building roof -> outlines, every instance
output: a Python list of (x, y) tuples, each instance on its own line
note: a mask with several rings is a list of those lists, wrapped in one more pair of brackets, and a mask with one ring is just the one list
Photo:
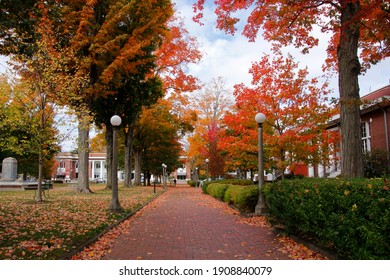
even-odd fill
[[(361, 109), (361, 115), (365, 114), (378, 109), (390, 106), (390, 85), (388, 85), (382, 88), (381, 88), (361, 97), (362, 104)], [(340, 122), (340, 116), (341, 115), (337, 114), (328, 122), (328, 129), (330, 129), (334, 127), (339, 126)]]
[(388, 85), (384, 87), (374, 91), (368, 94), (361, 97), (362, 100), (367, 101), (372, 101), (377, 100), (381, 98), (390, 98), (390, 85)]

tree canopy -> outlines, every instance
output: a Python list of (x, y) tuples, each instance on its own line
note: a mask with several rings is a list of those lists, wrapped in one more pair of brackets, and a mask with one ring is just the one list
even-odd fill
[[(360, 128), (360, 102), (358, 76), (372, 64), (374, 64), (390, 55), (390, 34), (389, 30), (390, 6), (386, 1), (380, 0), (361, 1), (357, 0), (340, 0), (326, 1), (310, 0), (306, 1), (274, 0), (255, 1), (225, 0), (215, 1), (217, 18), (216, 24), (218, 28), (225, 31), (229, 34), (235, 34), (238, 24), (242, 19), (236, 16), (238, 11), (245, 10), (251, 11), (243, 30), (243, 34), (251, 41), (257, 40), (259, 35), (269, 41), (273, 42), (273, 50), (278, 53), (285, 45), (292, 45), (298, 48), (304, 53), (308, 53), (310, 49), (318, 44), (318, 38), (314, 32), (314, 27), (320, 27), (321, 33), (329, 33), (333, 36), (327, 49), (328, 57), (325, 67), (337, 70), (339, 77), (342, 153), (342, 164), (343, 176), (347, 178), (363, 176), (362, 146)], [(198, 0), (194, 5), (195, 14), (194, 20), (200, 22), (206, 0)]]

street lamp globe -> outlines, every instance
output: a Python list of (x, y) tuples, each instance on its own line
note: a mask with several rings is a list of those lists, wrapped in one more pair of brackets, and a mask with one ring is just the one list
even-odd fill
[(110, 122), (113, 126), (118, 126), (120, 125), (122, 121), (120, 117), (121, 116), (115, 115), (111, 117)]
[(207, 164), (209, 161), (208, 157), (205, 161)]
[(266, 116), (262, 113), (257, 113), (255, 116), (255, 121), (259, 124), (261, 124), (265, 122), (266, 118)]

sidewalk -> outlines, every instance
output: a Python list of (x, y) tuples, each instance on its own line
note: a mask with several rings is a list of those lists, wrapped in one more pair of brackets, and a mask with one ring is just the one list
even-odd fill
[(111, 250), (102, 258), (108, 260), (122, 259), (163, 260), (209, 260), (270, 259), (290, 259), (289, 255), (270, 227), (261, 227), (247, 224), (242, 222), (243, 218), (224, 204), (207, 195), (203, 194), (201, 189), (184, 186), (170, 187), (169, 190), (154, 201), (151, 206), (135, 219), (128, 228), (128, 232), (121, 235), (114, 241)]

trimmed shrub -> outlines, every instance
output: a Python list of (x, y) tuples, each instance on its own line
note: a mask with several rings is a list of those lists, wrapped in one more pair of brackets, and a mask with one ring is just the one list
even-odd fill
[(202, 188), (203, 192), (207, 194), (207, 189), (208, 185), (218, 183), (216, 184), (234, 185), (252, 185), (253, 183), (253, 182), (249, 180), (235, 179), (223, 179), (225, 180), (221, 180), (207, 181), (203, 182), (203, 184)]
[(223, 198), (225, 202), (230, 203), (235, 205), (239, 210), (249, 212), (254, 212), (258, 199), (258, 194), (259, 194), (257, 186), (244, 186), (232, 185), (227, 189)]
[(305, 179), (301, 180), (284, 180), (266, 185), (264, 189), (264, 195), (270, 213), (274, 222), (284, 224), (288, 232), (312, 239), (323, 246), (331, 249), (342, 258), (349, 259), (390, 259), (390, 193), (387, 181), (382, 179), (378, 180), (359, 179), (348, 181), (337, 179)]
[(251, 180), (239, 179), (224, 179), (226, 180), (221, 180), (217, 182), (233, 185), (237, 185), (244, 186), (253, 185), (253, 182)]
[(192, 180), (187, 180), (187, 184), (192, 187), (195, 187), (196, 185), (196, 181)]
[(249, 186), (229, 185), (230, 184), (210, 182), (206, 187), (205, 192), (213, 197), (226, 202), (234, 205), (241, 211), (250, 212), (254, 212), (255, 207), (257, 203), (258, 197), (258, 187), (253, 185)]
[(228, 189), (229, 185), (225, 184), (213, 183), (209, 183), (206, 189), (206, 193), (218, 199), (223, 200), (224, 194), (225, 196), (225, 191)]

